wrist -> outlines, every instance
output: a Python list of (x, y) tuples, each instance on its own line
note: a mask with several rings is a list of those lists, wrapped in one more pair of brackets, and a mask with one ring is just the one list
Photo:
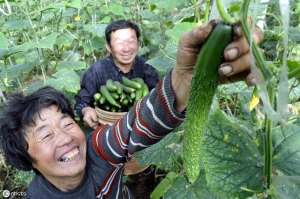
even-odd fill
[(82, 108), (81, 112), (83, 116), (84, 115), (87, 114), (85, 113), (91, 110), (92, 109), (94, 108), (87, 106), (83, 108)]
[(175, 93), (175, 98), (176, 98), (175, 102), (175, 107), (178, 112), (181, 112), (185, 110), (187, 105), (189, 90), (192, 77), (192, 72), (189, 72), (180, 70), (176, 70), (176, 68), (172, 70), (171, 79), (172, 77), (172, 87)]

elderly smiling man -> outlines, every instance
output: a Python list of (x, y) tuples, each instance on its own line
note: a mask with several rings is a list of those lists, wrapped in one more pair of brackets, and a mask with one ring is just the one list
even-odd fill
[(106, 48), (109, 53), (109, 56), (99, 60), (90, 67), (84, 74), (81, 80), (81, 88), (76, 98), (75, 109), (77, 113), (89, 127), (96, 128), (98, 124), (98, 120), (96, 112), (93, 106), (93, 95), (100, 90), (100, 87), (105, 84), (108, 79), (121, 82), (122, 76), (132, 79), (133, 78), (139, 77), (143, 79), (150, 89), (154, 88), (159, 79), (158, 73), (151, 65), (147, 64), (143, 58), (137, 55), (139, 48), (140, 28), (134, 23), (127, 20), (119, 20), (111, 23), (105, 28)]
[[(193, 73), (193, 66), (200, 48), (205, 41), (215, 24), (212, 22), (205, 26), (197, 28), (183, 36), (178, 49), (176, 66), (158, 84), (147, 97), (137, 102), (127, 114), (112, 126), (104, 126), (96, 128), (86, 139), (83, 132), (73, 119), (73, 113), (70, 105), (63, 94), (49, 87), (43, 88), (26, 97), (21, 94), (12, 95), (0, 117), (0, 124), (1, 146), (7, 162), (18, 169), (29, 170), (33, 169), (36, 174), (27, 191), (27, 198), (41, 199), (124, 198), (132, 198), (130, 192), (122, 182), (122, 176), (125, 162), (129, 160), (133, 153), (159, 141), (164, 136), (181, 124), (184, 119), (184, 111), (186, 107), (190, 83)], [(222, 78), (239, 76), (247, 71), (246, 81), (253, 81), (253, 76), (249, 69), (249, 49), (244, 38), (239, 35), (241, 31), (236, 31), (239, 37), (225, 48), (225, 61), (220, 67), (219, 72)], [(260, 34), (256, 31), (254, 39), (260, 40)]]

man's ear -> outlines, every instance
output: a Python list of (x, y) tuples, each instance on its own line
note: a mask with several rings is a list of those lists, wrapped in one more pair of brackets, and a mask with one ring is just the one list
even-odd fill
[(106, 48), (109, 53), (111, 54), (111, 49), (110, 45), (106, 44)]

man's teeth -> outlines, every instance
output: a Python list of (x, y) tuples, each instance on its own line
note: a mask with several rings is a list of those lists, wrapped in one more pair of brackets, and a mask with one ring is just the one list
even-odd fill
[(79, 154), (79, 150), (80, 149), (76, 148), (74, 149), (63, 156), (59, 159), (59, 161), (64, 162), (66, 162), (74, 160), (77, 154)]

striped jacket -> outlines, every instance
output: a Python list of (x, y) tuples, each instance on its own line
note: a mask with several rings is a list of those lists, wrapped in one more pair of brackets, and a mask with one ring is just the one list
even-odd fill
[(62, 198), (66, 199), (85, 198), (116, 198), (120, 199), (133, 197), (122, 183), (122, 179), (124, 168), (124, 163), (128, 161), (135, 152), (143, 149), (157, 142), (170, 132), (181, 124), (184, 118), (184, 114), (177, 112), (174, 107), (175, 103), (175, 95), (171, 85), (171, 72), (157, 84), (156, 88), (151, 91), (149, 95), (136, 103), (126, 115), (112, 126), (100, 126), (87, 138), (88, 146), (88, 151), (86, 171), (86, 175), (81, 185), (71, 192), (61, 192), (54, 187), (41, 176), (36, 176), (29, 188), (27, 193), (29, 198), (50, 199)]

